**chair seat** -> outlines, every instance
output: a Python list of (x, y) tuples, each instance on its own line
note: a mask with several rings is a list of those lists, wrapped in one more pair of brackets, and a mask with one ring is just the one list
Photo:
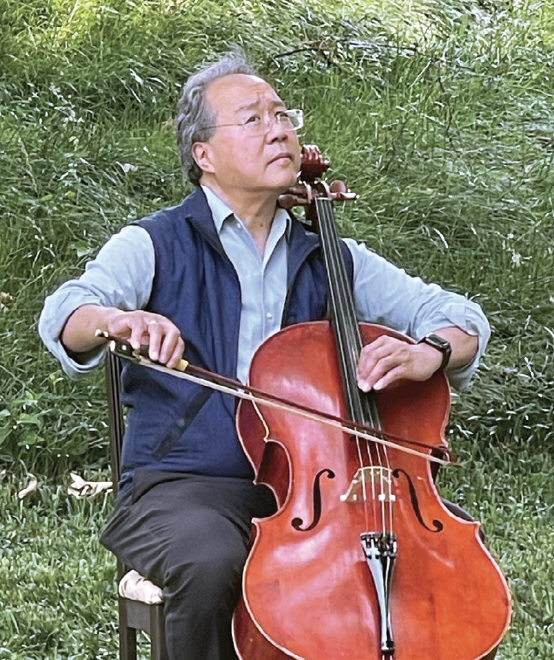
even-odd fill
[(119, 584), (119, 594), (121, 597), (136, 601), (139, 601), (149, 605), (162, 604), (164, 600), (163, 590), (142, 576), (136, 570), (131, 570), (123, 576)]

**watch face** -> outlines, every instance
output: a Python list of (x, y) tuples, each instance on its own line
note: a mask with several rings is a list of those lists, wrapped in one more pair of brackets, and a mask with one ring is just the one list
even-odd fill
[(430, 334), (422, 338), (419, 342), (426, 343), (440, 351), (443, 355), (443, 360), (440, 368), (445, 369), (450, 359), (452, 351), (451, 345), (449, 341), (439, 336), (434, 334)]
[(451, 350), (451, 346), (449, 342), (445, 339), (437, 335), (429, 335), (427, 338), (429, 343), (434, 345), (442, 351)]

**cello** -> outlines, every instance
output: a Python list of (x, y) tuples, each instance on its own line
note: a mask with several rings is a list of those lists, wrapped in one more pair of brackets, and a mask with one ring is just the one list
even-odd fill
[(249, 382), (252, 387), (338, 418), (351, 418), (355, 423), (427, 448), (426, 455), (415, 455), (306, 419), (299, 419), (262, 403), (241, 400), (237, 413), (237, 428), (242, 445), (254, 469), (257, 483), (267, 485), (275, 493), (278, 509), (272, 517), (254, 521), (254, 535), (243, 576), (243, 592), (233, 620), (234, 644), (241, 660), (491, 660), (510, 622), (510, 597), (505, 578), (481, 539), (479, 523), (458, 518), (444, 505), (435, 486), (430, 459), (448, 451), (444, 435), (449, 409), (449, 387), (442, 371), (423, 382), (400, 381), (378, 392), (361, 393), (356, 384), (356, 369), (361, 348), (386, 333), (409, 343), (410, 338), (381, 326), (359, 323), (334, 221), (332, 202), (350, 198), (344, 186), (328, 186), (317, 179), (328, 166), (313, 148), (305, 150), (303, 183), (309, 205), (307, 216), (316, 221), (328, 278), (330, 319), (289, 326), (265, 341), (253, 357)]

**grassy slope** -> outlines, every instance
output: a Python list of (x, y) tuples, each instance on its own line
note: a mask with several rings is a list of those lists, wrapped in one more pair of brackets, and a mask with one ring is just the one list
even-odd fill
[[(344, 9), (321, 1), (225, 2), (69, 2), (0, 0), (0, 289), (14, 297), (0, 313), (0, 369), (4, 385), (0, 395), (0, 459), (16, 476), (2, 486), (3, 517), (7, 518), (0, 551), (0, 582), (9, 584), (0, 616), (0, 658), (113, 658), (113, 622), (105, 612), (112, 562), (93, 539), (106, 515), (105, 504), (73, 505), (53, 486), (46, 487), (35, 505), (15, 504), (16, 481), (28, 470), (48, 476), (51, 483), (66, 483), (69, 468), (96, 474), (107, 464), (101, 375), (82, 384), (67, 381), (36, 339), (36, 322), (44, 294), (78, 271), (112, 230), (162, 205), (177, 202), (185, 192), (174, 150), (170, 118), (183, 80), (197, 62), (239, 43), (277, 86), (292, 107), (302, 107), (307, 114), (306, 142), (318, 141), (361, 198), (357, 204), (340, 212), (343, 231), (362, 239), (410, 271), (474, 297), (484, 306), (493, 327), (493, 337), (480, 379), (454, 402), (450, 437), (464, 468), (441, 475), (441, 491), (482, 519), (491, 546), (510, 578), (516, 607), (513, 630), (503, 646), (502, 658), (551, 658), (554, 615), (551, 537), (554, 495), (551, 438), (554, 376), (551, 361), (554, 330), (552, 287), (552, 55), (554, 12), (542, 3), (450, 2), (357, 2)], [(66, 585), (78, 583), (75, 596), (61, 604)]]

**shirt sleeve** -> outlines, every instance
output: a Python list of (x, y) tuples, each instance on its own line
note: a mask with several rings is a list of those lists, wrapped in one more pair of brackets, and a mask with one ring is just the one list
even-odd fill
[(59, 339), (68, 317), (78, 308), (86, 304), (93, 304), (117, 308), (127, 311), (145, 308), (150, 296), (155, 269), (155, 256), (153, 243), (147, 231), (139, 226), (132, 225), (122, 229), (119, 233), (110, 238), (100, 251), (95, 259), (88, 263), (82, 276), (65, 283), (47, 298), (39, 322), (39, 334), (47, 347), (60, 362), (65, 372), (73, 378), (77, 378), (91, 371), (104, 360), (105, 347), (81, 355), (79, 363), (70, 357)]
[(465, 387), (476, 370), (490, 336), (489, 324), (479, 305), (463, 296), (443, 289), (435, 284), (427, 284), (419, 278), (411, 276), (353, 239), (344, 239), (353, 255), (354, 267), (354, 293), (357, 315), (360, 320), (373, 323), (381, 324), (406, 334), (417, 340), (430, 333), (449, 326), (457, 326), (469, 334), (479, 337), (479, 348), (475, 357), (470, 363), (449, 371), (447, 375), (452, 385), (458, 389)]

